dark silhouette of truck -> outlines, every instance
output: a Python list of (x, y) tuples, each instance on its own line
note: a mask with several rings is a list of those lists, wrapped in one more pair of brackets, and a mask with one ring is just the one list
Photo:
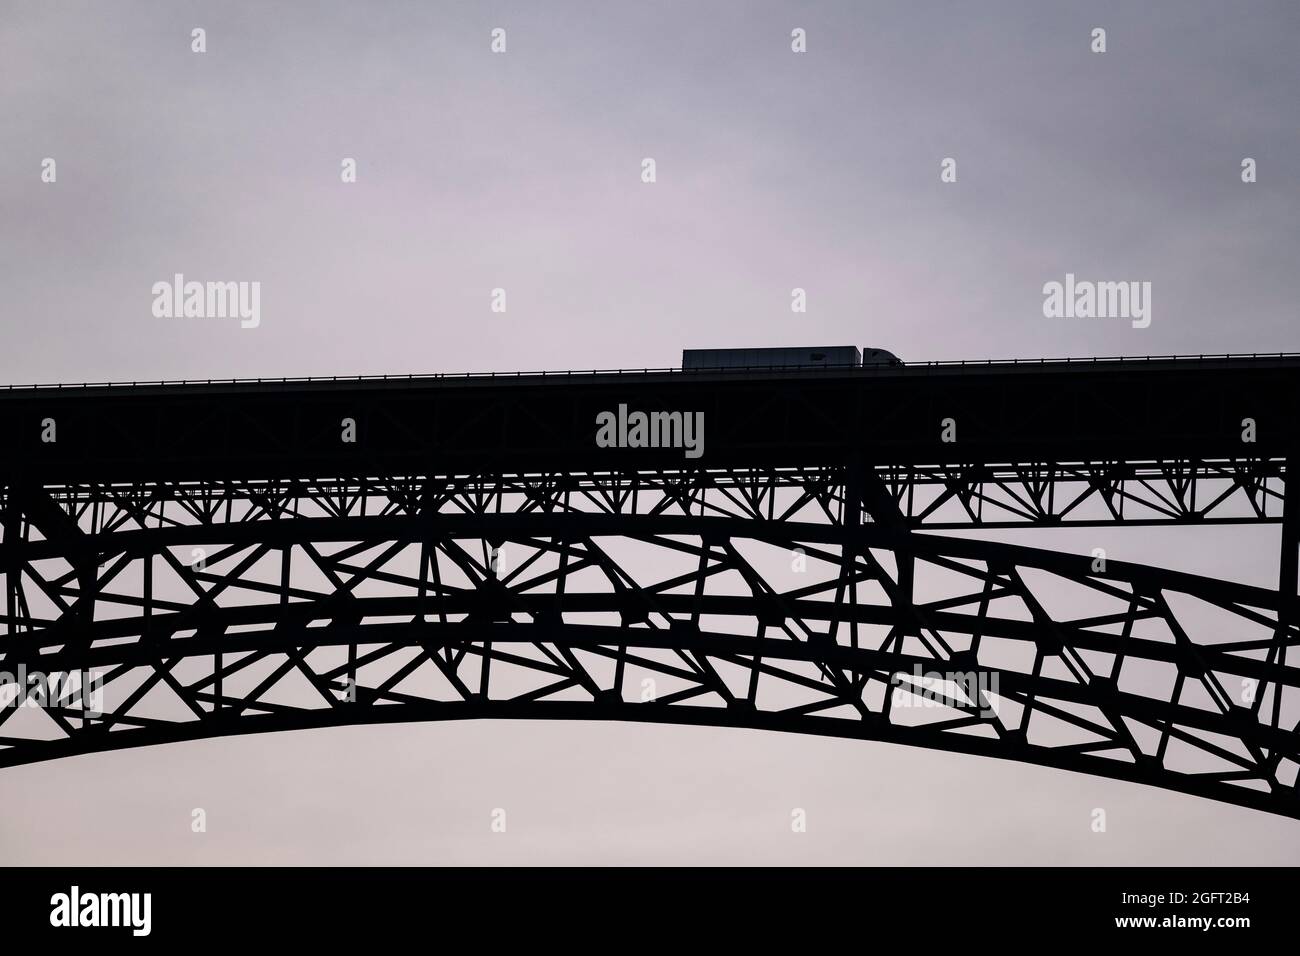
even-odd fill
[(754, 348), (750, 349), (687, 349), (683, 351), (682, 370), (753, 368), (901, 366), (905, 363), (888, 350), (873, 348), (859, 348), (854, 346), (826, 347)]

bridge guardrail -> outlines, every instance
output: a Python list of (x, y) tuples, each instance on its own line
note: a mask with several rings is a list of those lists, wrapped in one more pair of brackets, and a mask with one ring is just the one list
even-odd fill
[[(11, 384), (0, 386), (4, 391), (58, 389), (255, 384), (285, 384), (331, 382), (411, 381), (530, 378), (552, 378), (605, 375), (681, 374), (685, 375), (748, 374), (755, 372), (825, 370), (829, 366), (818, 364), (803, 365), (776, 365), (723, 368), (683, 369), (679, 367), (555, 370), (500, 372), (443, 372), (396, 374), (222, 378), (53, 383)], [(1086, 366), (1102, 364), (1156, 362), (1177, 362), (1190, 364), (1207, 361), (1277, 359), (1300, 359), (1300, 352), (1230, 353), (1182, 355), (1072, 357), (1027, 359), (942, 360), (906, 363), (901, 366), (873, 365), (832, 367), (836, 372), (850, 368), (866, 373), (1005, 366), (1073, 365)]]

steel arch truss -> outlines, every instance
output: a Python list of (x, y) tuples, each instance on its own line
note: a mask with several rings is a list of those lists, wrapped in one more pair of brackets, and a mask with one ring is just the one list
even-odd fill
[[(479, 717), (617, 719), (762, 728), (888, 741), (1017, 760), (1140, 782), (1296, 817), (1300, 680), (1294, 595), (1186, 574), (1018, 546), (917, 532), (926, 517), (906, 504), (915, 477), (863, 468), (420, 478), (377, 480), (6, 487), (0, 509), (5, 606), (0, 626), (1, 668), (27, 678), (0, 691), (0, 766), (133, 746), (230, 734), (360, 723)], [(1194, 505), (1186, 482), (1158, 521), (1202, 521), (1231, 498), (1260, 504), (1254, 521), (1280, 518), (1280, 469), (1265, 463), (1197, 465), (1191, 483), (1225, 469), (1228, 493)], [(1022, 508), (1027, 523), (1069, 523), (1070, 508)], [(1105, 499), (1135, 477), (1112, 474), (1084, 496)], [(30, 675), (93, 674), (93, 682), (41, 683)]]

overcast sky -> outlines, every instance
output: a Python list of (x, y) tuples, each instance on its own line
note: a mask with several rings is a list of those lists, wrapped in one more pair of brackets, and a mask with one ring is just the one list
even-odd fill
[[(0, 383), (379, 373), (676, 366), (682, 347), (855, 344), (887, 347), (907, 360), (1299, 350), (1300, 238), (1300, 4), (1281, 2), (857, 2), (193, 3), (0, 0)], [(1297, 823), (1158, 790), (1021, 765), (877, 744), (697, 728), (457, 723), (272, 735), (121, 752), (0, 771), (0, 859), (13, 862), (378, 862), (1293, 863), (1300, 859)], [(1107, 536), (1124, 557), (1271, 584), (1276, 534), (1247, 529), (1229, 535)], [(1152, 283), (1152, 322), (1044, 318), (1042, 285), (1066, 276)], [(151, 286), (179, 272), (188, 279), (261, 282), (261, 323), (154, 317)], [(508, 836), (488, 832), (491, 808), (517, 807)], [(790, 808), (809, 810), (809, 833), (790, 834)], [(190, 833), (190, 808), (207, 808), (209, 833)], [(1089, 812), (1107, 806), (1109, 833), (1091, 833)], [(957, 182), (940, 183), (940, 162), (956, 159)], [(793, 288), (807, 290), (807, 313), (791, 313)], [(1107, 52), (1090, 51), (1092, 28), (1106, 29)], [(806, 29), (807, 53), (791, 52), (792, 29)], [(507, 52), (489, 51), (494, 27), (506, 30)], [(343, 159), (357, 160), (357, 183), (341, 182)], [(1256, 160), (1258, 182), (1241, 182), (1243, 158)], [(193, 28), (206, 30), (206, 53), (191, 52)], [(506, 289), (507, 312), (490, 310), (494, 288)], [(41, 182), (44, 159), (56, 160), (57, 182)], [(657, 181), (642, 182), (643, 159), (655, 159)]]

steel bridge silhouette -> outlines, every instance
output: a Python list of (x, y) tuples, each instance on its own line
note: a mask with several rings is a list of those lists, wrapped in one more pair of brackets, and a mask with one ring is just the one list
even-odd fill
[[(0, 391), (0, 669), (13, 676), (0, 710), (0, 766), (203, 737), (353, 724), (468, 718), (613, 719), (768, 729), (892, 742), (1022, 761), (1162, 787), (1299, 818), (1297, 629), (1298, 506), (1284, 492), (1300, 443), (1300, 358), (1259, 356), (819, 369), (615, 372), (21, 388)], [(971, 537), (970, 531), (1130, 525), (1259, 525), (1280, 526), (1277, 589), (1111, 560)], [(703, 412), (704, 454), (692, 461), (678, 448), (599, 447), (596, 416), (620, 407), (651, 412)], [(44, 686), (30, 675), (96, 674), (100, 688)]]

